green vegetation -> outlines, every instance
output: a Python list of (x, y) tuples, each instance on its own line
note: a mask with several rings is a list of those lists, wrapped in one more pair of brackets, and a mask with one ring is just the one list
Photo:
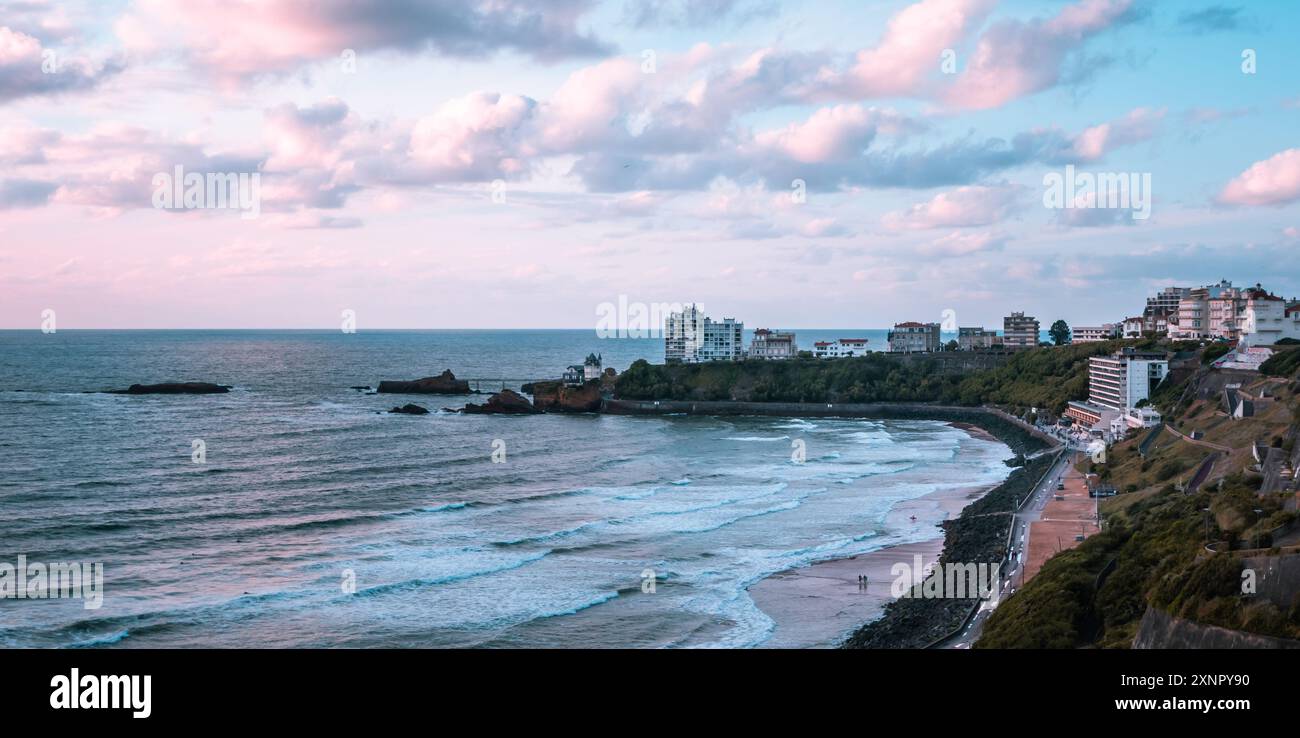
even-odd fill
[[(875, 353), (864, 357), (829, 360), (756, 361), (728, 363), (654, 365), (638, 360), (617, 379), (616, 396), (624, 400), (727, 400), (769, 402), (927, 402), (964, 405), (997, 404), (1021, 412), (1037, 407), (1061, 414), (1070, 400), (1086, 397), (1088, 358), (1134, 345), (1145, 347), (1155, 342), (1130, 340), (1102, 342), (1027, 350), (1010, 356), (1000, 366), (970, 371), (953, 371), (954, 362), (968, 357), (905, 357)], [(971, 352), (970, 361), (978, 360), (977, 352)]]
[(1300, 367), (1300, 349), (1288, 349), (1278, 351), (1261, 365), (1260, 370), (1263, 374), (1274, 376), (1290, 377), (1296, 375)]
[(1226, 343), (1213, 343), (1205, 348), (1201, 356), (1201, 364), (1208, 364), (1224, 356), (1231, 351), (1232, 347)]
[(1231, 553), (1206, 554), (1205, 541), (1260, 541), (1261, 529), (1288, 520), (1277, 499), (1261, 498), (1240, 474), (1227, 479), (1222, 491), (1184, 496), (1170, 487), (1106, 508), (1109, 515), (1105, 529), (1076, 548), (1054, 556), (1022, 590), (1001, 605), (989, 619), (977, 648), (1022, 648), (1129, 647), (1148, 604), (1175, 616), (1206, 624), (1285, 638), (1300, 638), (1300, 607), (1284, 611), (1265, 601), (1241, 595), (1241, 561)]
[(1049, 334), (1055, 346), (1062, 346), (1069, 343), (1071, 336), (1071, 331), (1067, 323), (1063, 320), (1058, 319), (1052, 325), (1049, 330)]

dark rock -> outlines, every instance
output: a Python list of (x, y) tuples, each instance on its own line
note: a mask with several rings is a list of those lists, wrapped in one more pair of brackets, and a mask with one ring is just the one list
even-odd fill
[(148, 385), (136, 384), (131, 385), (128, 389), (112, 391), (109, 393), (118, 394), (143, 395), (148, 394), (212, 394), (229, 392), (230, 386), (199, 382), (188, 382), (186, 383), (165, 383)]
[(602, 398), (601, 381), (592, 380), (579, 387), (566, 386), (561, 382), (550, 381), (546, 382), (533, 382), (528, 388), (532, 390), (534, 407), (544, 412), (573, 413), (591, 413), (600, 411)]
[(466, 405), (462, 412), (469, 414), (535, 414), (541, 412), (527, 398), (512, 390), (506, 389), (491, 396), (485, 405), (471, 403)]
[(401, 407), (395, 407), (388, 411), (391, 414), (398, 414), (421, 415), (429, 414), (429, 410), (423, 407), (413, 404), (407, 404)]
[(451, 370), (446, 370), (441, 375), (410, 381), (381, 381), (378, 388), (378, 393), (425, 394), (471, 394), (469, 383), (464, 380), (457, 380)]
[(372, 389), (369, 385), (364, 386), (352, 386), (351, 389), (361, 391), (368, 391)]

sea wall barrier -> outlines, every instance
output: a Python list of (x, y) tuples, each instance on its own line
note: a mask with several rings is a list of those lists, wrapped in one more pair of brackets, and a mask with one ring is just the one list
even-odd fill
[[(624, 400), (608, 398), (602, 402), (601, 412), (611, 414), (644, 415), (660, 415), (683, 414), (723, 416), (837, 417), (879, 419), (907, 419), (967, 422), (978, 425), (982, 419), (993, 418), (1050, 447), (1061, 446), (1061, 441), (1025, 422), (999, 409), (985, 406), (964, 406), (915, 403), (817, 403), (663, 400)], [(1004, 442), (1008, 440), (997, 422), (986, 428)], [(1014, 449), (1023, 453), (1025, 443)]]

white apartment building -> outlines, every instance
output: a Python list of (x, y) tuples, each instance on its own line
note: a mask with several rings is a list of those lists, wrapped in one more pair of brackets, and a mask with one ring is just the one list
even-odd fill
[(1089, 402), (1096, 405), (1122, 411), (1135, 407), (1140, 401), (1149, 399), (1151, 392), (1168, 374), (1168, 362), (1163, 352), (1139, 352), (1129, 348), (1108, 356), (1091, 357), (1089, 361)]
[(863, 356), (869, 353), (868, 344), (868, 339), (843, 338), (830, 342), (819, 341), (814, 343), (814, 357), (819, 358), (839, 358)]
[(1104, 324), (1100, 326), (1077, 326), (1072, 329), (1072, 343), (1084, 343), (1099, 342), (1114, 339), (1117, 335), (1119, 330), (1115, 324)]
[(743, 332), (743, 323), (727, 317), (720, 321), (712, 321), (693, 303), (685, 307), (682, 312), (671, 313), (664, 321), (665, 361), (679, 361), (685, 363), (696, 363), (712, 361), (734, 361), (744, 357)]
[(1146, 324), (1144, 318), (1140, 317), (1131, 317), (1125, 318), (1121, 325), (1121, 336), (1126, 339), (1137, 338), (1141, 338)]
[(1108, 356), (1092, 357), (1089, 361), (1089, 398), (1087, 402), (1071, 401), (1065, 414), (1089, 427), (1100, 427), (1112, 441), (1124, 437), (1115, 432), (1113, 426), (1121, 419), (1130, 428), (1151, 427), (1161, 422), (1161, 415), (1152, 407), (1136, 407), (1142, 400), (1149, 400), (1152, 390), (1168, 376), (1168, 362), (1165, 354), (1160, 352), (1139, 352), (1130, 347)]
[(939, 323), (904, 322), (896, 324), (888, 334), (889, 352), (894, 353), (924, 353), (940, 351), (941, 346), (940, 331), (941, 327)]
[(1286, 301), (1258, 287), (1247, 291), (1247, 300), (1242, 314), (1240, 348), (1255, 346), (1267, 346), (1272, 345), (1285, 338), (1300, 339), (1300, 309), (1293, 308), (1288, 309)]
[(1038, 346), (1039, 341), (1040, 325), (1038, 320), (1031, 316), (1027, 316), (1022, 312), (1013, 312), (1010, 316), (1004, 317), (1003, 342), (1007, 349), (1017, 349), (1032, 348)]
[(751, 342), (747, 358), (758, 359), (772, 359), (776, 360), (793, 358), (797, 357), (797, 348), (795, 332), (784, 332), (765, 329), (757, 329)]

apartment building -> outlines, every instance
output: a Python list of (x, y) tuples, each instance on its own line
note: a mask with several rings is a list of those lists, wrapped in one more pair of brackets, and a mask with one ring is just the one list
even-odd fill
[(819, 358), (838, 358), (864, 356), (869, 352), (868, 345), (869, 339), (843, 338), (835, 341), (825, 342), (820, 341), (814, 343), (814, 357)]
[(1169, 370), (1167, 356), (1162, 352), (1140, 352), (1131, 347), (1107, 356), (1091, 357), (1089, 361), (1089, 397), (1087, 402), (1071, 401), (1065, 414), (1088, 427), (1099, 427), (1108, 432), (1112, 440), (1123, 435), (1114, 433), (1109, 427), (1117, 419), (1122, 417), (1129, 428), (1153, 426), (1161, 422), (1160, 414), (1150, 407), (1136, 407), (1144, 400), (1149, 400), (1152, 392), (1167, 376)]
[(798, 352), (795, 333), (770, 330), (766, 329), (756, 329), (748, 353), (748, 358), (778, 360), (795, 358)]
[(1269, 346), (1287, 338), (1300, 340), (1300, 310), (1296, 307), (1288, 307), (1288, 303), (1282, 298), (1271, 294), (1257, 285), (1257, 288), (1248, 289), (1246, 302), (1242, 314), (1240, 348), (1255, 346)]
[(1153, 297), (1148, 297), (1146, 301), (1146, 307), (1144, 314), (1177, 312), (1180, 301), (1190, 293), (1192, 288), (1171, 286), (1162, 290)]
[(894, 353), (926, 353), (939, 351), (941, 347), (940, 332), (940, 323), (903, 322), (896, 324), (888, 334), (889, 352)]
[(958, 349), (964, 351), (991, 349), (1002, 346), (1002, 340), (995, 330), (986, 330), (982, 327), (958, 327)]
[(1177, 327), (1170, 326), (1170, 337), (1187, 340), (1222, 339), (1234, 340), (1240, 337), (1240, 326), (1244, 316), (1246, 297), (1241, 289), (1233, 286), (1229, 281), (1223, 280), (1219, 284), (1190, 289), (1188, 295), (1180, 299), (1178, 311)]
[(1020, 349), (1036, 347), (1039, 343), (1040, 327), (1039, 321), (1031, 316), (1027, 316), (1022, 312), (1014, 312), (1004, 318), (1003, 343), (1009, 349)]
[(731, 318), (725, 318), (721, 321), (714, 321), (706, 316), (696, 305), (692, 304), (685, 307), (682, 312), (673, 312), (665, 320), (664, 332), (665, 348), (665, 360), (671, 362), (696, 363), (712, 361), (735, 361), (744, 357), (743, 333), (743, 323)]
[(1118, 336), (1119, 329), (1116, 324), (1111, 323), (1098, 326), (1077, 326), (1072, 329), (1072, 343), (1084, 343), (1099, 342), (1113, 339)]

